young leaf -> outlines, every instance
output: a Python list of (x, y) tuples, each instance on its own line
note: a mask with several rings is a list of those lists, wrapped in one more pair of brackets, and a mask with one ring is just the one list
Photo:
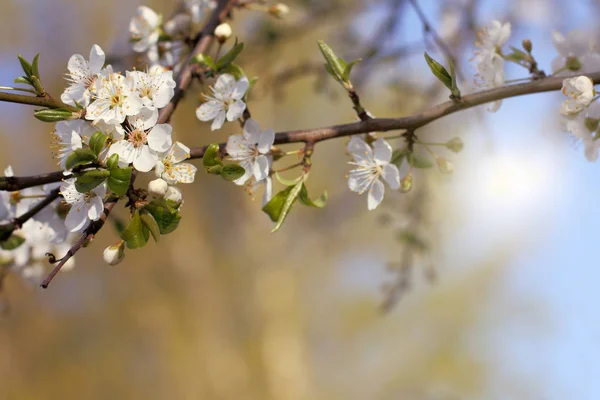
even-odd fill
[(96, 131), (91, 137), (89, 141), (89, 146), (92, 151), (97, 155), (102, 151), (107, 140), (107, 135), (99, 131)]
[(97, 156), (92, 150), (88, 149), (77, 149), (71, 154), (67, 157), (65, 164), (65, 169), (70, 170), (77, 166), (91, 163), (97, 161)]
[(297, 177), (299, 178), (292, 179), (288, 179), (284, 178), (277, 172), (275, 172), (276, 179), (281, 183), (286, 186), (294, 186), (298, 181), (302, 179), (302, 176)]
[(344, 72), (346, 68), (346, 64), (343, 59), (338, 58), (330, 47), (323, 41), (319, 40), (317, 43), (322, 54), (326, 62), (326, 65), (329, 65), (330, 69), (327, 70), (340, 82), (345, 82), (344, 77)]
[(457, 99), (460, 99), (461, 95), (460, 91), (458, 88), (456, 78), (456, 72), (451, 58), (447, 56), (446, 58), (450, 71), (451, 81), (451, 85), (450, 89), (453, 97)]
[(149, 213), (143, 211), (140, 215), (141, 220), (143, 224), (147, 227), (155, 241), (159, 243), (160, 237), (160, 230), (158, 225), (156, 221), (153, 216)]
[(303, 179), (294, 186), (291, 186), (276, 194), (262, 209), (274, 221), (276, 221), (276, 226), (272, 229), (272, 233), (276, 232), (282, 225), (290, 211), (292, 206), (298, 197), (303, 185)]
[(362, 59), (357, 59), (346, 65), (346, 66), (343, 73), (343, 78), (345, 82), (348, 82), (349, 80), (352, 69), (355, 65), (362, 61)]
[(445, 67), (440, 64), (432, 58), (425, 51), (424, 56), (426, 61), (431, 71), (448, 89), (452, 90), (452, 77), (445, 68)]
[(34, 116), (39, 120), (43, 122), (49, 122), (53, 123), (69, 119), (73, 117), (73, 113), (66, 109), (42, 109), (34, 112)]
[(0, 241), (0, 248), (7, 251), (13, 250), (17, 248), (22, 245), (25, 241), (25, 239), (20, 236), (13, 234), (12, 235), (8, 237), (8, 239), (4, 241)]
[(174, 231), (177, 227), (181, 218), (177, 210), (170, 205), (163, 199), (156, 199), (144, 207), (154, 218), (159, 228), (160, 234), (165, 235)]
[(228, 181), (233, 181), (240, 178), (241, 177), (245, 174), (245, 169), (239, 165), (235, 164), (227, 164), (229, 165), (225, 165), (221, 170), (220, 173), (223, 178)]
[(118, 196), (122, 196), (126, 194), (129, 187), (130, 182), (132, 173), (132, 167), (127, 167), (125, 168), (116, 168), (110, 169), (110, 175), (107, 182), (108, 189)]
[(190, 61), (191, 65), (195, 63), (208, 66), (211, 69), (216, 69), (216, 65), (212, 57), (207, 55), (199, 54), (198, 54)]
[(31, 78), (33, 71), (31, 64), (20, 55), (22, 54), (18, 54), (18, 58), (22, 68), (27, 78)]
[(307, 189), (305, 185), (303, 184), (299, 195), (299, 199), (303, 204), (311, 207), (322, 208), (325, 206), (328, 198), (328, 194), (327, 191), (324, 191), (319, 198), (313, 201), (309, 198)]
[(119, 155), (118, 154), (114, 154), (110, 156), (107, 161), (107, 167), (112, 170), (118, 167), (119, 157)]
[(14, 79), (14, 83), (19, 84), (33, 85), (32, 84), (32, 82), (26, 77), (22, 76)]
[(110, 175), (110, 171), (97, 169), (78, 174), (77, 175), (77, 179), (75, 183), (75, 186), (78, 192), (83, 193), (88, 192), (96, 187), (105, 181)]
[(33, 76), (37, 76), (39, 80), (40, 77), (38, 65), (39, 53), (37, 53), (33, 60), (32, 65), (32, 72)]
[(231, 63), (220, 69), (220, 72), (224, 73), (228, 73), (234, 76), (235, 79), (238, 80), (245, 76), (244, 72), (242, 68), (236, 64), (232, 63)]
[(148, 227), (144, 224), (143, 224), (138, 211), (136, 210), (131, 219), (126, 229), (121, 233), (121, 237), (125, 242), (128, 248), (131, 249), (143, 248), (146, 244), (149, 238), (150, 234)]
[[(223, 165), (219, 153), (219, 144), (212, 144), (208, 146), (203, 157), (203, 164), (207, 172), (211, 172), (209, 170), (211, 167), (218, 166), (222, 167)], [(219, 171), (217, 174), (221, 172)]]
[(234, 61), (243, 49), (245, 44), (241, 43), (237, 43), (226, 53), (221, 57), (219, 59), (216, 63), (216, 69), (220, 69), (228, 65)]

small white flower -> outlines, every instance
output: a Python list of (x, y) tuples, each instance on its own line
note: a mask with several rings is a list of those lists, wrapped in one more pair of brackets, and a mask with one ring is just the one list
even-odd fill
[(182, 193), (180, 189), (178, 187), (174, 186), (169, 186), (165, 195), (163, 199), (174, 202), (177, 206), (178, 208), (183, 202)]
[(600, 146), (600, 134), (598, 131), (600, 120), (600, 105), (598, 102), (594, 102), (583, 112), (579, 113), (573, 118), (565, 118), (564, 123), (565, 129), (581, 141), (584, 146), (584, 153), (588, 161), (595, 162), (598, 158), (598, 150)]
[(590, 104), (595, 95), (594, 84), (591, 79), (585, 76), (577, 76), (579, 77), (570, 78), (563, 80), (563, 86), (561, 90), (564, 95), (569, 98), (561, 105), (560, 112), (566, 116), (572, 116), (580, 112)]
[(120, 263), (124, 258), (125, 254), (124, 253), (125, 250), (124, 241), (120, 241), (120, 242), (114, 245), (106, 247), (103, 253), (103, 258), (106, 263), (110, 265), (116, 265)]
[(205, 12), (216, 7), (216, 2), (213, 0), (185, 0), (185, 4), (192, 17), (193, 22), (197, 23), (201, 22)]
[(197, 118), (201, 121), (209, 121), (214, 119), (210, 130), (221, 129), (226, 118), (229, 122), (234, 121), (242, 116), (246, 106), (242, 100), (249, 87), (249, 82), (247, 78), (243, 77), (237, 81), (231, 74), (222, 74), (218, 79), (214, 88), (210, 87), (214, 96), (205, 96), (208, 101), (197, 108), (196, 113)]
[(180, 142), (175, 142), (169, 150), (163, 155), (161, 160), (156, 164), (155, 171), (156, 176), (166, 181), (170, 186), (178, 183), (193, 183), (197, 168), (192, 164), (181, 162), (190, 157), (190, 149)]
[(130, 127), (126, 132), (127, 138), (119, 141), (111, 145), (108, 152), (107, 157), (109, 157), (113, 154), (119, 154), (119, 165), (124, 166), (132, 163), (136, 170), (143, 172), (147, 172), (154, 168), (159, 159), (159, 154), (168, 151), (172, 144), (172, 140), (171, 136), (172, 128), (169, 124), (160, 124), (156, 125), (157, 115), (149, 110), (144, 109), (146, 111), (135, 117), (128, 118), (128, 122)]
[(133, 46), (133, 50), (137, 52), (144, 52), (157, 43), (160, 35), (161, 17), (149, 7), (143, 6), (139, 6), (137, 9), (137, 15), (131, 19), (129, 26), (129, 30), (134, 41)]
[(243, 176), (233, 182), (239, 185), (242, 185), (253, 176), (257, 182), (266, 178), (269, 174), (269, 161), (267, 156), (274, 142), (274, 132), (271, 128), (262, 132), (257, 122), (253, 119), (249, 119), (244, 123), (243, 135), (234, 135), (230, 136), (227, 142), (226, 150), (232, 160), (237, 161), (246, 170)]
[(105, 62), (105, 53), (98, 45), (94, 45), (90, 51), (89, 62), (84, 59), (82, 55), (76, 54), (69, 59), (67, 67), (69, 71), (66, 78), (70, 85), (61, 95), (61, 99), (64, 103), (75, 106), (75, 102), (84, 107), (88, 105), (90, 101), (91, 91), (97, 78), (101, 72)]
[(165, 107), (173, 97), (176, 84), (174, 80), (172, 71), (162, 71), (154, 67), (147, 73), (140, 71), (127, 72), (127, 77), (131, 77), (135, 89), (142, 101), (143, 106), (151, 110), (156, 110)]
[(65, 225), (70, 232), (80, 232), (88, 225), (90, 221), (97, 221), (101, 216), (104, 207), (103, 200), (106, 195), (106, 184), (102, 183), (91, 191), (86, 193), (82, 193), (78, 192), (75, 186), (75, 179), (70, 179), (65, 181), (61, 189), (61, 193), (64, 199), (71, 207), (65, 219)]
[(216, 38), (217, 38), (219, 42), (223, 43), (228, 39), (230, 38), (232, 34), (232, 30), (231, 26), (227, 23), (222, 23), (215, 28), (214, 34)]
[(94, 101), (87, 106), (85, 118), (95, 122), (101, 120), (111, 124), (123, 123), (127, 116), (133, 116), (139, 114), (143, 104), (135, 89), (131, 78), (126, 78), (119, 74), (113, 73), (109, 73), (95, 81), (96, 92)]
[(164, 180), (160, 178), (159, 178), (149, 182), (148, 187), (148, 192), (153, 195), (160, 197), (163, 197), (166, 193), (168, 189), (168, 183)]
[(578, 71), (584, 73), (594, 72), (600, 69), (600, 55), (590, 51), (591, 47), (590, 35), (584, 31), (578, 30), (573, 30), (568, 33), (566, 37), (560, 32), (553, 32), (552, 37), (553, 44), (559, 54), (552, 62), (552, 71), (555, 73), (560, 72)]
[(355, 160), (349, 163), (357, 168), (350, 171), (348, 179), (348, 185), (351, 190), (360, 194), (368, 190), (368, 209), (373, 210), (380, 204), (384, 196), (385, 188), (378, 178), (382, 177), (387, 182), (391, 189), (395, 190), (400, 187), (400, 177), (398, 168), (390, 162), (392, 155), (392, 147), (382, 138), (377, 139), (374, 144), (373, 149), (361, 138), (353, 136), (348, 145), (348, 150)]
[(73, 120), (71, 121), (61, 121), (56, 124), (56, 128), (53, 134), (57, 148), (57, 152), (56, 156), (59, 160), (59, 166), (64, 170), (66, 159), (74, 150), (82, 148), (82, 144), (87, 142), (91, 136), (95, 131), (89, 123), (89, 122), (82, 120)]

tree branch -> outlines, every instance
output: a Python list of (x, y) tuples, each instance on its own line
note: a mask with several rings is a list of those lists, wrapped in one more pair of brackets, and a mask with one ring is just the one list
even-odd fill
[(31, 96), (16, 94), (12, 93), (0, 92), (0, 101), (16, 103), (37, 106), (50, 108), (54, 109), (59, 108), (64, 108), (68, 110), (77, 113), (83, 111), (73, 106), (68, 105), (49, 96)]
[(63, 179), (69, 177), (64, 175), (63, 171), (57, 171), (55, 172), (31, 176), (18, 177), (14, 176), (6, 177), (0, 177), (0, 190), (5, 191), (16, 191), (31, 187), (43, 185), (49, 183), (59, 182)]
[(18, 229), (27, 221), (38, 213), (43, 209), (50, 204), (59, 197), (59, 193), (60, 189), (58, 188), (53, 190), (40, 202), (33, 207), (28, 211), (20, 216), (12, 220), (8, 223), (0, 225), (0, 242), (8, 239), (11, 235), (14, 230)]

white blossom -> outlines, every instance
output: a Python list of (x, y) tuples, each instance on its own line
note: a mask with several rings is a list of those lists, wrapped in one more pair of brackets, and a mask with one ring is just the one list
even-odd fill
[(231, 37), (232, 33), (232, 29), (230, 25), (227, 23), (222, 23), (215, 28), (214, 34), (217, 39), (222, 43), (224, 42)]
[(175, 142), (167, 152), (161, 158), (156, 165), (155, 170), (156, 177), (165, 180), (170, 186), (178, 183), (193, 183), (197, 168), (192, 164), (181, 162), (190, 157), (190, 149), (180, 142)]
[(561, 106), (560, 113), (566, 116), (572, 116), (580, 112), (590, 104), (595, 95), (594, 84), (591, 79), (585, 76), (580, 76), (572, 78), (564, 79), (562, 88), (561, 90), (564, 95), (568, 97)]
[(190, 13), (192, 17), (193, 23), (200, 23), (206, 11), (212, 9), (216, 8), (216, 2), (213, 0), (185, 0), (185, 4), (187, 9)]
[(147, 189), (150, 194), (160, 197), (163, 197), (166, 193), (168, 189), (169, 185), (166, 181), (160, 178), (156, 178), (158, 179), (153, 180), (148, 183), (148, 189)]
[(556, 31), (552, 33), (552, 41), (559, 54), (552, 62), (552, 71), (555, 73), (574, 71), (585, 73), (597, 71), (600, 67), (600, 55), (591, 51), (591, 42), (589, 33), (579, 30), (573, 30), (568, 33), (566, 37), (561, 33)]
[(113, 154), (119, 154), (119, 164), (123, 166), (133, 163), (134, 168), (141, 172), (147, 172), (154, 168), (159, 159), (159, 154), (168, 151), (172, 144), (172, 140), (171, 136), (172, 128), (169, 124), (156, 124), (157, 119), (157, 115), (147, 109), (138, 116), (127, 118), (130, 128), (126, 131), (127, 137), (111, 145), (107, 155), (109, 157)]
[(355, 169), (351, 170), (348, 177), (348, 185), (351, 190), (360, 194), (368, 191), (368, 210), (374, 210), (383, 200), (385, 189), (379, 178), (382, 177), (387, 182), (391, 189), (395, 190), (400, 187), (400, 177), (398, 168), (390, 162), (392, 155), (392, 147), (382, 138), (377, 139), (372, 149), (362, 138), (353, 136), (348, 145), (348, 150), (355, 161), (349, 163), (355, 166)]
[(593, 162), (598, 159), (598, 150), (600, 146), (600, 134), (598, 131), (600, 120), (600, 104), (597, 102), (593, 102), (585, 111), (578, 114), (573, 118), (565, 118), (564, 123), (565, 129), (582, 142), (584, 149), (584, 153), (588, 161)]
[(113, 73), (107, 73), (95, 82), (96, 92), (94, 100), (87, 106), (85, 118), (95, 122), (100, 120), (110, 124), (119, 124), (123, 122), (127, 116), (133, 116), (140, 113), (143, 104), (135, 89), (132, 78), (126, 78), (119, 74)]
[(101, 216), (104, 207), (103, 200), (106, 195), (106, 183), (102, 183), (87, 193), (80, 193), (75, 186), (75, 179), (70, 179), (65, 181), (61, 189), (61, 193), (66, 203), (71, 206), (65, 220), (65, 225), (70, 232), (79, 232), (86, 228), (90, 221), (97, 221)]
[(69, 121), (61, 121), (57, 122), (56, 127), (53, 134), (57, 151), (56, 156), (59, 160), (59, 166), (63, 169), (65, 169), (65, 163), (68, 156), (78, 149), (82, 148), (83, 144), (88, 142), (95, 129), (91, 126), (89, 122), (82, 120), (71, 120)]
[(237, 161), (245, 170), (244, 175), (233, 182), (239, 185), (242, 185), (253, 176), (258, 183), (269, 175), (269, 161), (267, 156), (274, 141), (274, 132), (271, 128), (262, 132), (256, 120), (249, 119), (244, 123), (243, 135), (234, 135), (230, 136), (227, 142), (226, 150), (232, 160)]
[(162, 71), (157, 68), (153, 68), (148, 73), (140, 71), (127, 71), (127, 77), (131, 78), (135, 89), (142, 102), (143, 106), (153, 111), (165, 107), (170, 101), (174, 95), (174, 89), (176, 85), (174, 80), (172, 71)]
[(89, 58), (89, 62), (84, 59), (82, 55), (76, 54), (71, 57), (68, 62), (68, 71), (66, 78), (70, 85), (61, 95), (61, 99), (65, 104), (74, 105), (76, 101), (81, 106), (85, 107), (89, 104), (92, 90), (95, 82), (102, 70), (105, 62), (105, 54), (101, 48), (97, 45), (93, 45)]
[(201, 121), (207, 121), (214, 120), (211, 126), (211, 130), (221, 129), (226, 118), (230, 122), (241, 117), (246, 107), (245, 103), (242, 100), (249, 87), (249, 82), (247, 78), (243, 77), (237, 81), (231, 74), (223, 74), (218, 78), (214, 88), (211, 87), (213, 95), (211, 96), (204, 95), (208, 101), (197, 108), (196, 113), (197, 118)]
[(143, 6), (139, 6), (137, 9), (137, 15), (131, 19), (129, 26), (129, 30), (131, 34), (133, 42), (133, 50), (137, 52), (144, 52), (157, 44), (160, 34), (161, 17), (149, 7)]
[(125, 247), (123, 241), (121, 241), (114, 245), (107, 247), (103, 252), (103, 258), (106, 263), (110, 265), (116, 265), (120, 263), (124, 258), (125, 254), (124, 253)]

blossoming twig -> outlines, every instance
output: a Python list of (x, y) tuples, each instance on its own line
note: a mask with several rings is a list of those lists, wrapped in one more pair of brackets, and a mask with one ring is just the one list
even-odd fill
[(26, 222), (59, 197), (59, 188), (58, 188), (51, 191), (44, 199), (29, 210), (25, 213), (9, 222), (9, 223), (0, 225), (0, 241), (8, 239), (14, 230), (18, 229)]

